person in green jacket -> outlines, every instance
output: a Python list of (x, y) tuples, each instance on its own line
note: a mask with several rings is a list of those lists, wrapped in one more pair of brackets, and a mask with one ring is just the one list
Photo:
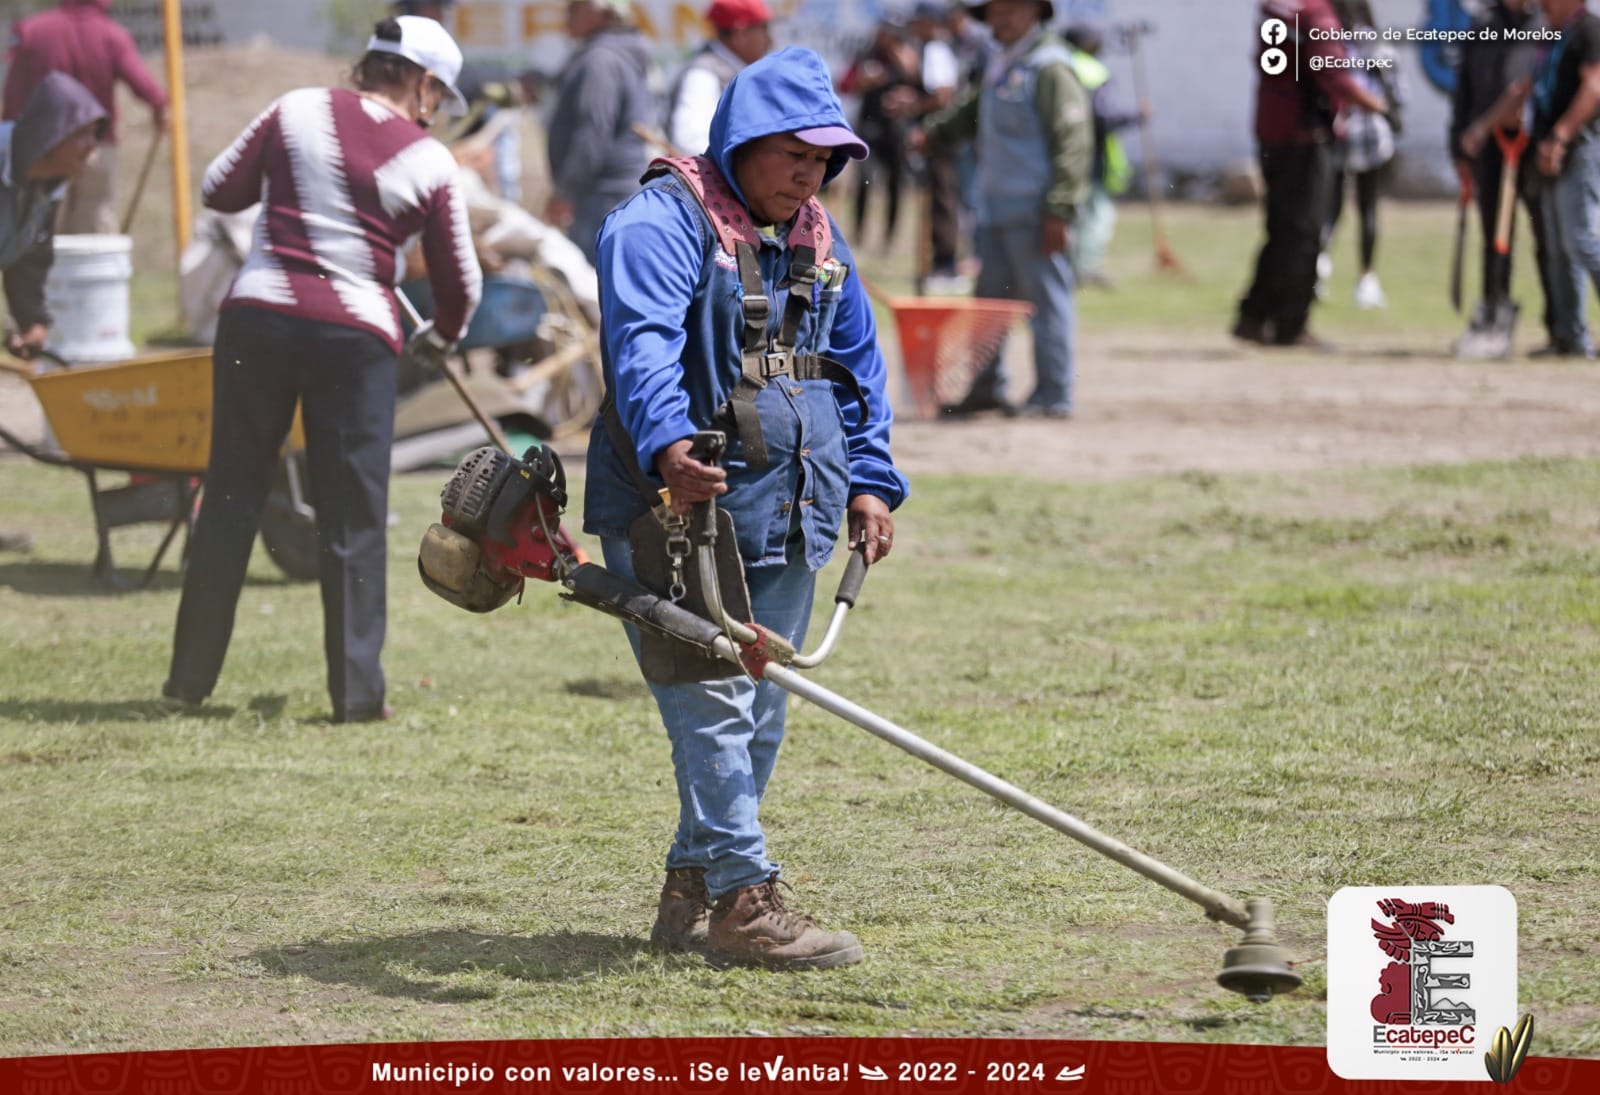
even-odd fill
[(989, 24), (998, 47), (979, 84), (948, 110), (930, 119), (918, 143), (950, 144), (975, 139), (978, 155), (976, 252), (982, 265), (974, 291), (978, 297), (1016, 299), (1031, 302), (1036, 381), (1033, 392), (1014, 413), (1005, 396), (1004, 345), (979, 372), (964, 399), (945, 408), (948, 416), (961, 417), (988, 410), (1065, 420), (1073, 410), (1074, 278), (1070, 263), (1073, 224), (1089, 197), (1094, 135), (1089, 94), (1075, 74), (1070, 50), (1046, 25), (1055, 14), (1052, 0), (990, 0), (969, 7), (974, 17)]
[(1074, 271), (1079, 284), (1109, 288), (1113, 286), (1102, 265), (1115, 229), (1117, 217), (1115, 198), (1126, 191), (1132, 171), (1118, 132), (1148, 117), (1148, 105), (1141, 103), (1137, 113), (1116, 112), (1111, 101), (1111, 71), (1100, 58), (1104, 39), (1101, 30), (1092, 24), (1074, 24), (1063, 35), (1072, 52), (1074, 69), (1091, 98), (1095, 139), (1091, 179), (1091, 197), (1080, 214), (1073, 258)]

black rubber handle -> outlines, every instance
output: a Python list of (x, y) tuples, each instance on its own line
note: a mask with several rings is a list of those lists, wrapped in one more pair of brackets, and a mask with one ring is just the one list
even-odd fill
[(715, 430), (700, 430), (692, 436), (690, 449), (688, 455), (699, 462), (714, 465), (721, 459), (726, 449), (727, 441), (725, 432)]
[[(727, 440), (725, 432), (713, 430), (700, 430), (693, 435), (688, 456), (702, 463), (715, 466), (725, 453)], [(689, 534), (691, 541), (698, 546), (715, 544), (717, 527), (714, 499), (694, 504), (691, 515)]]
[(836, 603), (842, 603), (853, 608), (861, 591), (868, 569), (866, 558), (867, 542), (863, 539), (852, 552), (835, 597)]
[(722, 628), (647, 590), (643, 587), (595, 564), (581, 564), (565, 581), (570, 599), (650, 630), (711, 652), (717, 639), (723, 636)]

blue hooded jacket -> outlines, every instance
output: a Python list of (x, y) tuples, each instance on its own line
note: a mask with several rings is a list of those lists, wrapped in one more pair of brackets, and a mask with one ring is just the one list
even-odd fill
[[(665, 447), (710, 427), (741, 376), (742, 295), (735, 257), (724, 250), (695, 197), (674, 174), (656, 178), (609, 214), (598, 242), (604, 375), (640, 468), (656, 485), (655, 458)], [(834, 224), (832, 253), (824, 262), (794, 348), (832, 358), (854, 374), (869, 404), (865, 421), (857, 399), (825, 380), (773, 379), (756, 397), (770, 464), (751, 469), (733, 432), (725, 461), (729, 490), (718, 503), (732, 514), (746, 565), (780, 565), (788, 560), (791, 537), (803, 536), (803, 557), (814, 570), (827, 563), (851, 497), (868, 493), (897, 508), (910, 489), (888, 451), (892, 414), (885, 390), (886, 372), (870, 304), (859, 279), (848, 276), (854, 261)], [(848, 124), (823, 60), (811, 50), (791, 46), (740, 71), (724, 92), (711, 125), (711, 158), (738, 194), (732, 162), (738, 147), (763, 136)], [(650, 506), (600, 420), (591, 432), (585, 493), (584, 531), (604, 537), (621, 537)], [(764, 236), (758, 257), (770, 308), (769, 338), (776, 336), (783, 316), (792, 253), (786, 245), (786, 225)], [(836, 177), (848, 157), (842, 149), (830, 160), (825, 179)]]

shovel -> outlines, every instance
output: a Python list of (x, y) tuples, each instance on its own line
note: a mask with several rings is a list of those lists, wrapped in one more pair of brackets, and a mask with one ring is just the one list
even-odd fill
[(1450, 298), (1453, 309), (1459, 315), (1462, 310), (1463, 259), (1469, 209), (1473, 199), (1473, 185), (1472, 176), (1464, 172), (1461, 178), (1461, 187), (1458, 202), (1458, 215), (1453, 250), (1450, 289)]
[(1505, 359), (1511, 356), (1514, 331), (1520, 306), (1509, 298), (1510, 255), (1519, 165), (1529, 140), (1528, 131), (1520, 128), (1514, 132), (1496, 128), (1494, 135), (1503, 159), (1494, 241), (1496, 284), (1505, 283), (1508, 287), (1504, 292), (1495, 291), (1496, 300), (1486, 295), (1483, 314), (1458, 344), (1458, 356), (1479, 359)]

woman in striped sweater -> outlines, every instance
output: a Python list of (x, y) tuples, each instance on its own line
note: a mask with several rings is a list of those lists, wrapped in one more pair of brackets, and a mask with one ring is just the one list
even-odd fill
[(380, 22), (353, 74), (354, 90), (313, 88), (289, 92), (264, 111), (208, 169), (202, 189), (207, 207), (232, 213), (262, 202), (252, 250), (222, 307), (215, 348), (211, 455), (178, 613), (171, 670), (162, 694), (181, 705), (199, 704), (211, 693), (221, 670), (250, 553), (297, 401), (303, 409), (311, 500), (317, 516), (328, 684), (335, 722), (389, 718), (380, 659), (386, 622), (385, 543), (390, 455), (401, 325), (393, 288), (404, 268), (403, 250), (420, 237), (436, 306), (434, 324), (415, 335), (406, 352), (438, 365), (464, 330), (481, 295), (481, 281), (452, 155), (424, 132), (437, 113), (459, 113), (465, 105), (456, 87), (463, 55), (444, 28), (431, 19), (404, 15)]

